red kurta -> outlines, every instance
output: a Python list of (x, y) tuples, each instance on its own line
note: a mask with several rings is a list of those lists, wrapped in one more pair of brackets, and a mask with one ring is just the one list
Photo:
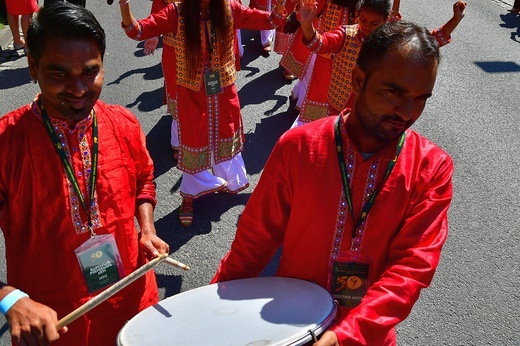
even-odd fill
[[(242, 28), (253, 30), (265, 30), (274, 28), (282, 23), (283, 17), (274, 12), (270, 13), (251, 9), (242, 5), (236, 1), (230, 0), (229, 4), (233, 23), (231, 52), (222, 52), (221, 67), (230, 69), (230, 79), (222, 80), (223, 90), (221, 94), (207, 96), (203, 85), (198, 87), (188, 88), (180, 84), (180, 80), (174, 76), (168, 76), (167, 73), (175, 73), (178, 69), (164, 70), (168, 92), (172, 89), (168, 84), (168, 80), (177, 81), (176, 102), (179, 127), (180, 156), (177, 167), (184, 172), (192, 174), (211, 168), (213, 163), (218, 163), (229, 160), (243, 149), (244, 136), (238, 96), (234, 82), (235, 67), (234, 63), (235, 55), (233, 51), (235, 30)], [(139, 40), (170, 33), (176, 36), (179, 25), (178, 7), (174, 4), (170, 4), (163, 10), (133, 24), (124, 30), (130, 38)], [(209, 50), (204, 29), (210, 27), (207, 22), (201, 21), (201, 28), (203, 55), (209, 62)], [(172, 64), (185, 64), (176, 56), (170, 60)], [(227, 59), (233, 59), (232, 68)], [(185, 70), (186, 66), (180, 66)]]
[[(305, 279), (327, 287), (327, 283), (334, 241), (340, 241), (340, 250), (350, 250), (354, 223), (345, 204), (335, 144), (333, 127), (336, 117), (328, 117), (286, 132), (275, 147), (265, 167), (261, 177), (239, 221), (236, 236), (230, 251), (221, 262), (213, 282), (257, 276), (269, 262), (278, 247), (282, 245), (282, 252), (277, 275)], [(339, 316), (332, 328), (342, 345), (395, 345), (394, 326), (407, 317), (421, 290), (429, 285), (439, 260), (440, 252), (447, 235), (447, 213), (452, 195), (453, 162), (445, 152), (415, 132), (407, 129), (405, 143), (394, 169), (378, 195), (362, 229), (360, 253), (372, 259), (369, 276), (370, 287), (358, 307), (352, 309), (341, 307)], [(354, 213), (359, 218), (361, 207), (368, 194), (382, 181), (388, 162), (394, 158), (396, 146), (392, 145), (376, 153), (365, 161), (350, 140), (343, 127), (342, 137), (351, 184)]]
[[(62, 163), (44, 126), (38, 105), (34, 102), (0, 118), (0, 219), (0, 226), (5, 237), (8, 284), (23, 290), (34, 300), (47, 305), (56, 310), (60, 319), (91, 298), (74, 251), (90, 237), (89, 232), (83, 232), (72, 223), (79, 218), (81, 223), (86, 224), (87, 218), (80, 204), (76, 202), (74, 190), (70, 188)], [(93, 223), (101, 225), (94, 230), (98, 235), (112, 233), (115, 237), (126, 275), (146, 262), (138, 246), (138, 234), (134, 219), (137, 201), (149, 201), (155, 205), (155, 188), (153, 182), (153, 163), (145, 146), (145, 137), (136, 118), (126, 109), (98, 101), (94, 108), (98, 120), (99, 136), (99, 159), (94, 210), (99, 212)], [(154, 273), (151, 271), (85, 315), (69, 325), (69, 332), (61, 336), (60, 345), (113, 345), (116, 341), (116, 335), (125, 323), (140, 311), (158, 301), (158, 293)], [(64, 137), (79, 184), (85, 196), (88, 183), (88, 169), (92, 137), (91, 116), (70, 130), (65, 122), (52, 118), (53, 124)]]
[(32, 14), (38, 11), (38, 2), (35, 0), (5, 0), (7, 11), (8, 14), (17, 15), (25, 15)]

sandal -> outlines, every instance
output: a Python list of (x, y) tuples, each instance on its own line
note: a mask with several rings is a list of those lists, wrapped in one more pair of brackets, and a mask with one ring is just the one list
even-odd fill
[(295, 96), (293, 92), (294, 91), (291, 91), (290, 96), (290, 101), (292, 102), (296, 102), (298, 99), (299, 98)]
[(183, 226), (187, 227), (191, 226), (191, 225), (193, 221), (193, 198), (183, 197), (183, 198), (179, 213), (179, 218), (180, 222)]
[(228, 189), (226, 185), (223, 186), (219, 189), (215, 191), (218, 194), (226, 194), (231, 193), (229, 189)]

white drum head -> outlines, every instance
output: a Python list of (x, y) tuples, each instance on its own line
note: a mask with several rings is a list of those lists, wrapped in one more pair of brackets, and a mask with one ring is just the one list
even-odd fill
[(207, 346), (228, 345), (245, 345), (250, 346), (273, 345), (301, 345), (312, 340), (310, 329), (318, 336), (332, 323), (336, 312), (336, 307), (330, 294), (319, 285), (304, 280), (276, 277), (264, 277), (230, 281), (201, 287), (172, 296), (140, 312), (123, 327), (118, 336), (118, 346), (175, 345), (203, 345)]

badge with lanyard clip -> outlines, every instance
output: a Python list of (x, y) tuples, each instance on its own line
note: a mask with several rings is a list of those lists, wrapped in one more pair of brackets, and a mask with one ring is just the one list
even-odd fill
[(331, 276), (329, 282), (329, 289), (333, 296), (340, 306), (349, 307), (354, 307), (360, 304), (369, 287), (369, 272), (371, 261), (367, 256), (349, 251), (339, 252), (338, 258), (333, 262)]
[(114, 236), (110, 234), (97, 235), (91, 231), (91, 237), (79, 247), (75, 251), (76, 256), (84, 277), (89, 292), (93, 293), (117, 282), (124, 276), (124, 270), (121, 258)]
[[(350, 251), (339, 252), (333, 259), (328, 286), (332, 294), (341, 306), (352, 307), (359, 305), (369, 286), (369, 271), (371, 264), (371, 259), (360, 252), (359, 246), (354, 246), (359, 236), (357, 232), (365, 222), (379, 192), (378, 187), (371, 195), (363, 207), (361, 215), (354, 227), (351, 240), (352, 242)], [(354, 221), (354, 213), (352, 197), (350, 189), (346, 164), (343, 153), (343, 147), (340, 130), (341, 114), (336, 120), (334, 134), (340, 172), (342, 179), (343, 190), (350, 215)], [(395, 157), (388, 164), (381, 186), (383, 185), (393, 169), (396, 163), (405, 141), (405, 133), (403, 132), (397, 144)]]
[(205, 85), (206, 95), (213, 95), (222, 93), (222, 89), (221, 84), (220, 75), (219, 73), (212, 70), (211, 70), (204, 72), (204, 81)]

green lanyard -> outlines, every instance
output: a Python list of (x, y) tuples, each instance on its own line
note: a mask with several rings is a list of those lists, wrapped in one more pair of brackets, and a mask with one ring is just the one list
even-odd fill
[[(82, 193), (74, 173), (74, 169), (69, 161), (57, 135), (53, 127), (49, 117), (41, 104), (40, 105), (42, 112), (42, 116), (47, 130), (50, 136), (56, 150), (63, 164), (66, 173), (84, 209), (88, 216), (88, 225), (91, 236), (95, 235), (92, 230), (91, 209), (87, 207), (84, 195)], [(92, 204), (94, 200), (95, 188), (97, 177), (98, 149), (98, 126), (95, 112), (93, 112), (93, 142), (92, 165), (90, 180), (90, 203)]]
[[(340, 129), (340, 115), (337, 119), (335, 125), (335, 140), (338, 157), (339, 166), (345, 195), (348, 208), (352, 218), (354, 221), (354, 214), (352, 198), (348, 179), (346, 163), (344, 157)], [(374, 203), (376, 197), (380, 189), (385, 183), (396, 163), (405, 141), (405, 134), (404, 132), (400, 137), (398, 142), (394, 159), (389, 162), (382, 183), (371, 195), (363, 207), (360, 218), (354, 228), (352, 238), (355, 238), (356, 231), (363, 223), (366, 219)]]

